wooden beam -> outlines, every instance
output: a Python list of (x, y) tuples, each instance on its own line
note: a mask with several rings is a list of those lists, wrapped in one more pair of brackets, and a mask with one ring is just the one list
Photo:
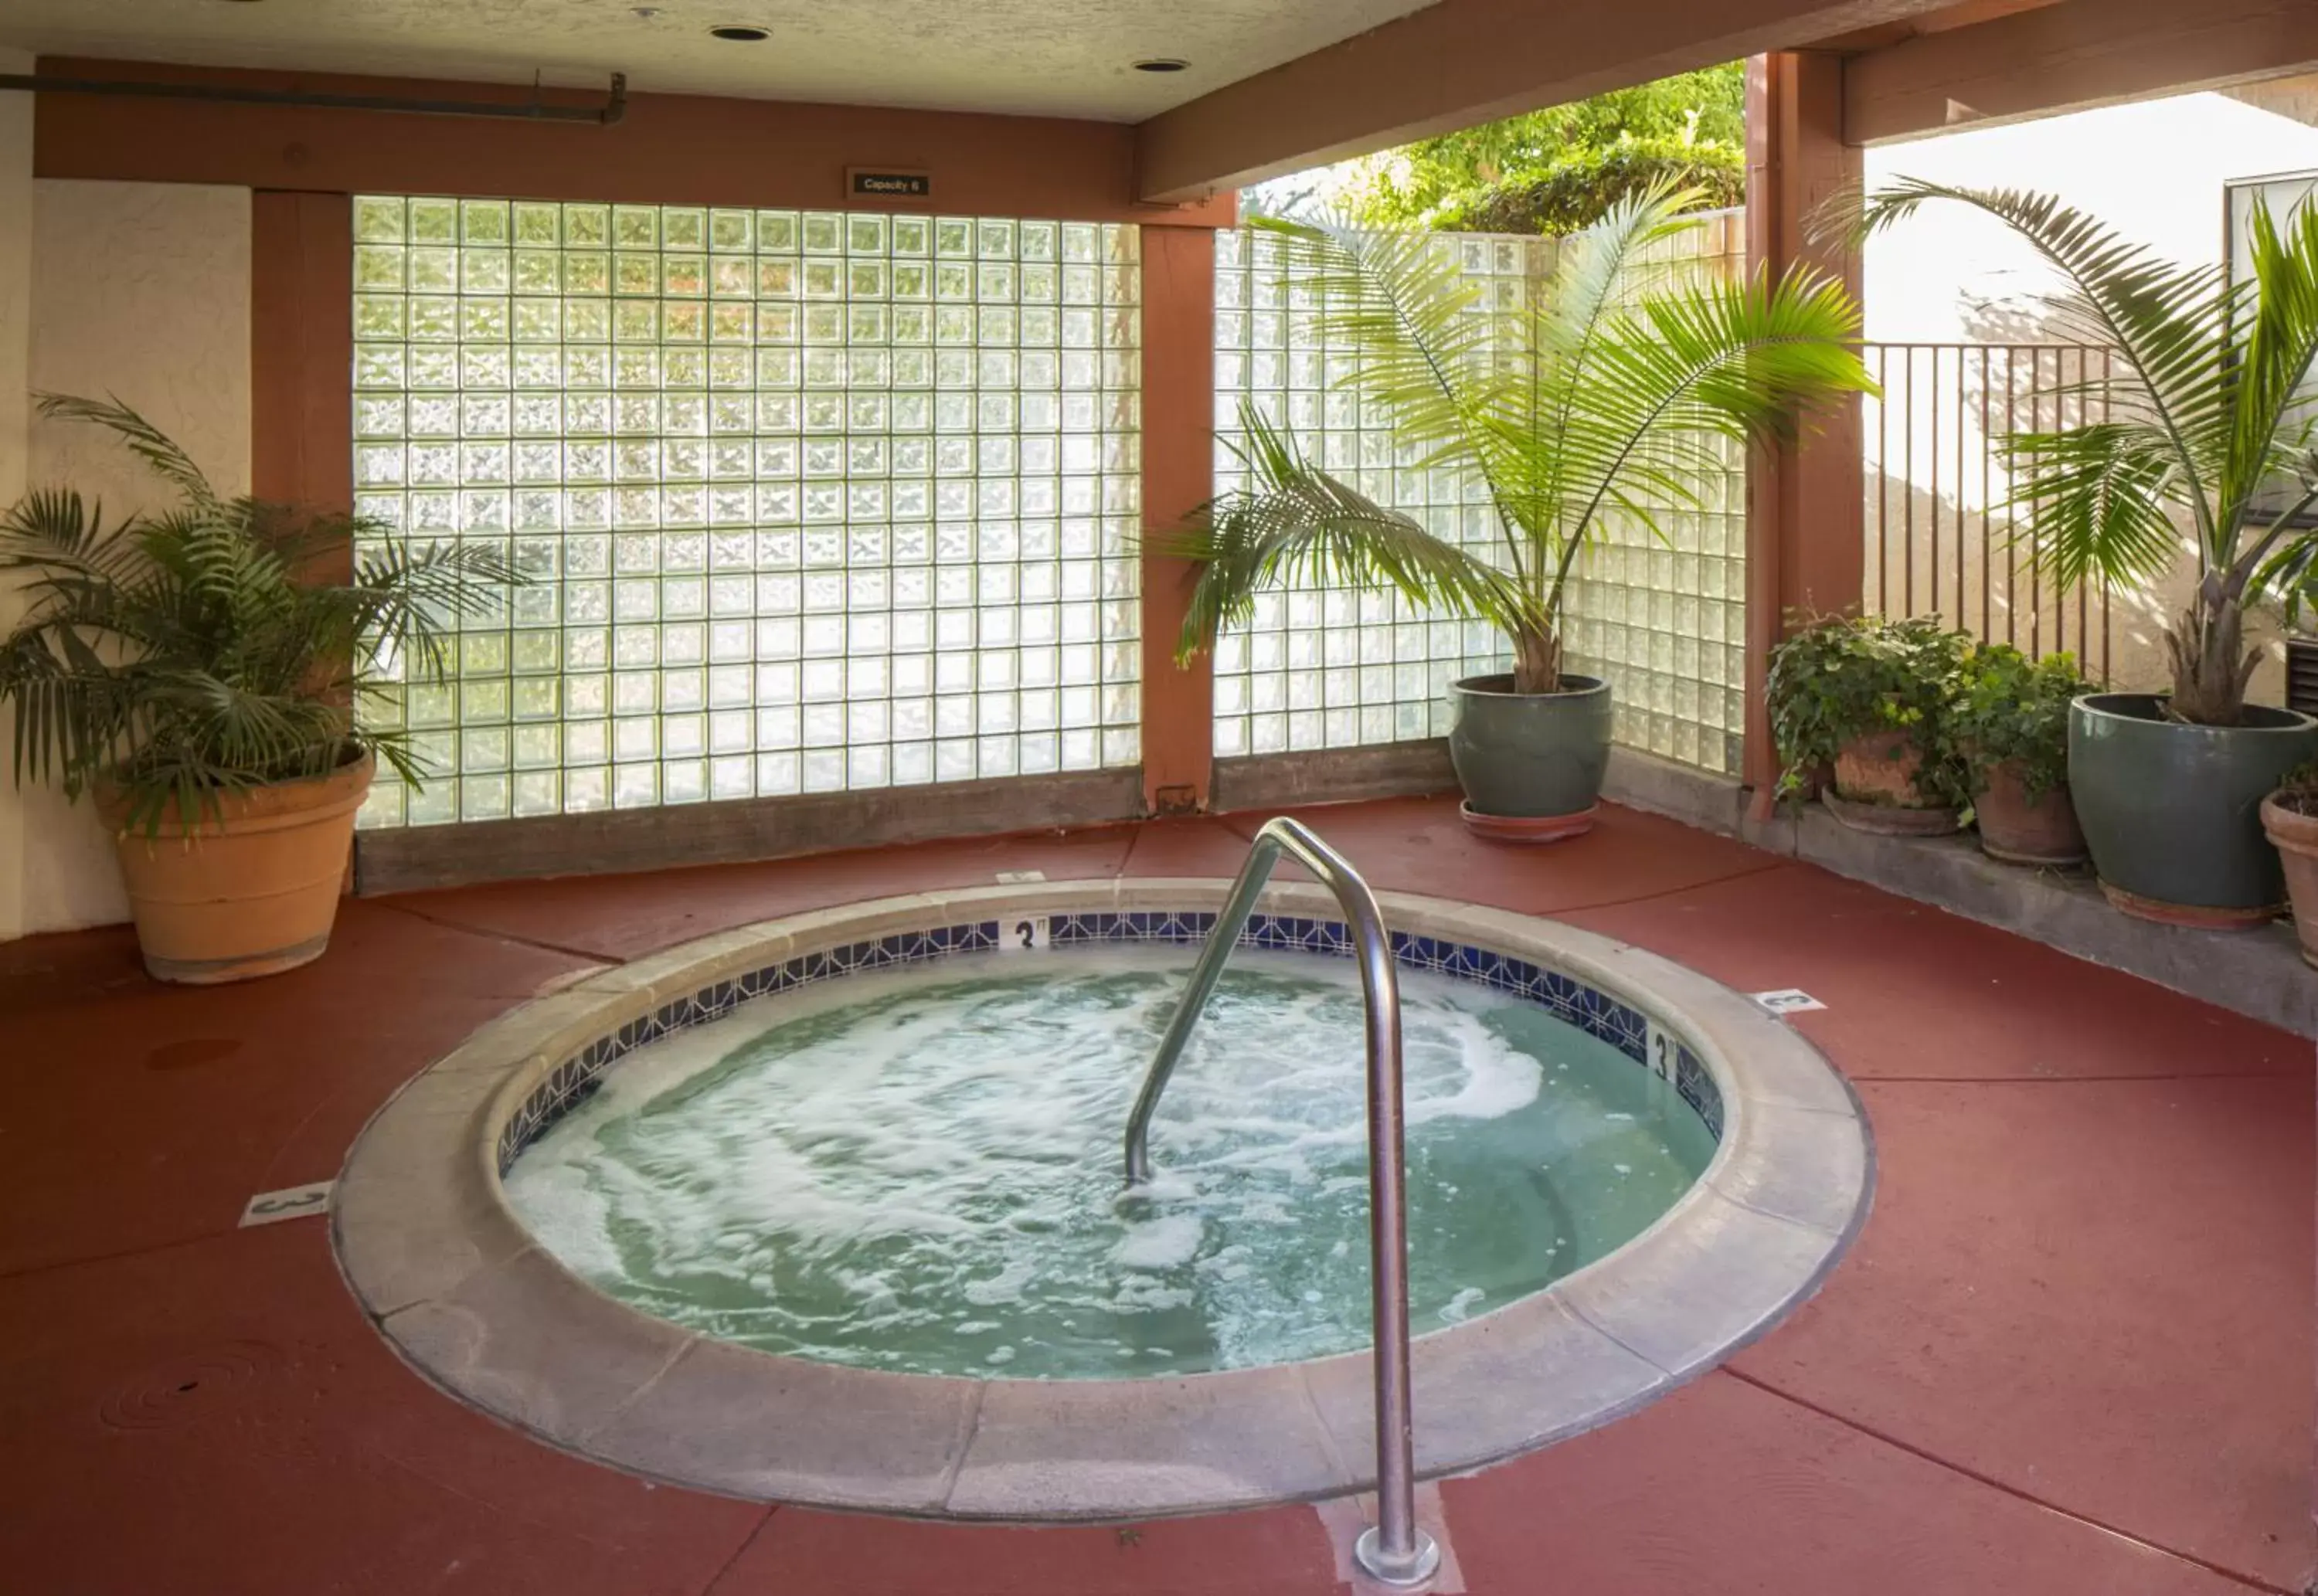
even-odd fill
[(1147, 542), (1142, 558), (1141, 749), (1147, 808), (1154, 814), (1194, 812), (1208, 804), (1214, 737), (1212, 654), (1203, 654), (1180, 668), (1173, 659), (1197, 570), (1190, 562), (1161, 553), (1156, 540), (1215, 494), (1215, 234), (1209, 229), (1146, 225), (1141, 232), (1143, 267), (1143, 511)]
[(2003, 16), (2061, 3), (2061, 0), (1963, 0), (1900, 22), (1881, 24), (1866, 30), (1815, 41), (1808, 48), (1812, 51), (1850, 55), (1896, 45), (1916, 37), (1980, 25)]
[(1138, 193), (1146, 202), (1182, 202), (1271, 176), (1604, 91), (1938, 9), (1950, 0), (1442, 0), (1437, 4), (1231, 85), (1142, 123), (1137, 131)]
[[(1768, 656), (1798, 617), (1856, 611), (1862, 598), (1864, 487), (1860, 401), (1855, 396), (1821, 414), (1816, 432), (1795, 444), (1756, 450), (1748, 474), (1744, 775), (1765, 814), (1780, 767), (1770, 732), (1765, 693)], [(1863, 288), (1858, 251), (1813, 234), (1810, 220), (1828, 202), (1862, 179), (1862, 150), (1840, 139), (1842, 63), (1834, 56), (1805, 52), (1775, 54), (1751, 59), (1747, 70), (1748, 184), (1747, 229), (1749, 273), (1780, 274), (1801, 266), (1838, 277), (1855, 299)]]
[(354, 503), (351, 390), (353, 244), (350, 199), (345, 194), (260, 191), (253, 194), (251, 291), (252, 491), (262, 498), (320, 509), (350, 512)]
[(1844, 71), (1844, 138), (1853, 144), (1884, 143), (1971, 126), (2020, 120), (2159, 95), (2213, 88), (2318, 68), (2318, 4), (2303, 0), (2066, 0), (2062, 4), (1913, 40), (1849, 58)]
[[(953, 214), (1232, 226), (1230, 201), (1162, 216), (1134, 202), (1135, 130), (1116, 123), (642, 93), (630, 96), (624, 119), (612, 126), (55, 93), (34, 95), (36, 177), (229, 184), (281, 191), (446, 194), (675, 204), (912, 210)], [(526, 101), (530, 86), (42, 57), (40, 76), (410, 98)], [(934, 193), (923, 201), (866, 202), (849, 193), (847, 168), (867, 165), (929, 172)]]

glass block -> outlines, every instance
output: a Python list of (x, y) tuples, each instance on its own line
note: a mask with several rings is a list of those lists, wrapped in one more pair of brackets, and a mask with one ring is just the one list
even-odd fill
[(354, 453), (358, 504), (390, 539), (491, 538), (530, 581), (457, 622), (453, 683), (371, 711), (413, 726), (443, 774), (424, 793), (382, 782), (360, 820), (369, 829), (1132, 765), (1138, 758), (1137, 394), (1135, 229), (1064, 222), (389, 196), (355, 197)]
[[(1633, 516), (1614, 516), (1574, 575), (1564, 614), (1569, 668), (1608, 676), (1620, 700), (1619, 740), (1724, 774), (1737, 771), (1742, 667), (1744, 458), (1723, 449), (1690, 485), (1699, 505), (1658, 516), (1671, 548)], [(1223, 758), (1437, 737), (1450, 725), (1449, 683), (1508, 668), (1506, 646), (1487, 628), (1415, 613), (1397, 598), (1301, 588), (1260, 597), (1249, 625), (1218, 640), (1213, 748)], [(1307, 453), (1354, 487), (1495, 560), (1499, 543), (1483, 484), (1421, 466), (1421, 457), (1393, 436), (1387, 416), (1350, 387), (1351, 359), (1323, 335), (1317, 291), (1280, 273), (1273, 240), (1245, 231), (1217, 234), (1216, 490), (1243, 487), (1234, 445), (1243, 404), (1289, 428)], [(1130, 309), (1141, 291), (1135, 232), (1065, 226), (1059, 230), (1061, 386), (1090, 377), (1131, 396), (1139, 326)], [(1509, 336), (1551, 269), (1554, 242), (1523, 238), (1441, 235), (1437, 247), (1482, 291), (1474, 313), (1492, 318), (1490, 337)], [(1708, 282), (1743, 271), (1744, 243), (1736, 211), (1667, 241), (1672, 269)], [(1134, 456), (1103, 457), (1100, 493), (1127, 500), (1135, 491)], [(1122, 429), (1105, 447), (1132, 451), (1132, 429)], [(1100, 345), (1100, 359), (1072, 363), (1073, 350)]]

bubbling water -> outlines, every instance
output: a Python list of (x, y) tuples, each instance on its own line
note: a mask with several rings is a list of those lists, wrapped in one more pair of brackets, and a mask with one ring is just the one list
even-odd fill
[[(1118, 1377), (1287, 1361), (1357, 1349), (1369, 1340), (1366, 1136), (1361, 998), (1349, 962), (1289, 955), (1236, 954), (1177, 1070), (1153, 1129), (1154, 1183), (1122, 1191), (1119, 1143), (1136, 1090), (1183, 985), (1190, 954), (1180, 948), (974, 955), (911, 971), (853, 977), (762, 1003), (643, 1049), (608, 1071), (604, 1088), (519, 1158), (506, 1180), (510, 1201), (548, 1249), (607, 1294), (701, 1332), (773, 1351), (900, 1371), (1023, 1377)], [(1661, 1214), (1704, 1168), (1713, 1147), (1698, 1118), (1649, 1071), (1531, 1005), (1442, 977), (1403, 973), (1412, 1317), (1419, 1334), (1499, 1307), (1621, 1245)]]

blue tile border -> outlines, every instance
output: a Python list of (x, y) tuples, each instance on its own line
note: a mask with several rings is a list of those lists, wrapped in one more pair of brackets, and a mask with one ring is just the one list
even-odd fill
[[(999, 947), (1002, 924), (993, 919), (897, 934), (802, 955), (719, 981), (626, 1023), (566, 1058), (533, 1090), (499, 1134), (495, 1154), (502, 1176), (522, 1152), (599, 1088), (604, 1069), (627, 1053), (673, 1033), (723, 1018), (744, 1002), (824, 980)], [(1390, 936), (1396, 964), (1490, 988), (1532, 1002), (1647, 1067), (1649, 1019), (1642, 1011), (1602, 991), (1533, 962), (1437, 937), (1395, 931)], [(1130, 910), (1056, 914), (1047, 917), (1049, 946), (1058, 948), (1148, 943), (1190, 945), (1205, 942), (1218, 918), (1208, 910)], [(1350, 932), (1343, 921), (1258, 913), (1251, 917), (1237, 944), (1264, 949), (1349, 957), (1353, 950)], [(1688, 1044), (1677, 1043), (1674, 1088), (1719, 1143), (1723, 1133), (1724, 1107), (1721, 1089)]]

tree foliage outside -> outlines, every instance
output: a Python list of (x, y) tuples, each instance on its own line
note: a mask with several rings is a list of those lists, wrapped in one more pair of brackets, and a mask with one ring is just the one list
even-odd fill
[(1499, 184), (1442, 212), (1434, 224), (1444, 230), (1564, 236), (1589, 227), (1618, 203), (1660, 185), (1691, 190), (1693, 210), (1725, 209), (1744, 203), (1745, 158), (1735, 148), (1655, 139), (1629, 139), (1605, 148), (1581, 150), (1556, 163), (1543, 176)]
[(1657, 185), (1691, 191), (1693, 209), (1709, 209), (1738, 203), (1743, 193), (1745, 129), (1743, 67), (1734, 63), (1680, 75), (1421, 141), (1353, 162), (1334, 197), (1337, 208), (1355, 225), (1568, 234), (1591, 226), (1617, 204)]

